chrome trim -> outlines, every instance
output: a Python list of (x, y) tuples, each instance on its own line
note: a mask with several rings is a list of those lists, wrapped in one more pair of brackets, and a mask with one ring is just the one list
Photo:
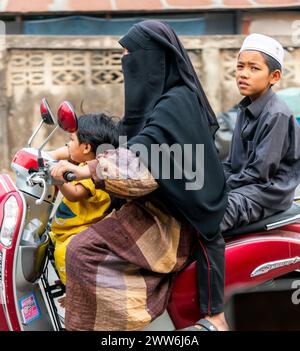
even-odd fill
[(42, 126), (44, 122), (44, 120), (42, 119), (39, 124), (36, 128), (28, 141), (28, 147), (31, 147), (32, 142), (35, 137)]
[(268, 262), (261, 265), (254, 269), (250, 275), (252, 278), (260, 275), (265, 274), (275, 269), (281, 268), (287, 266), (294, 264), (300, 263), (300, 257), (298, 256), (294, 256), (296, 257), (286, 259)]
[[(12, 326), (11, 322), (7, 308), (6, 296), (5, 281), (4, 274), (5, 270), (6, 250), (4, 247), (1, 252), (2, 252), (2, 263), (1, 267), (2, 271), (1, 272), (2, 282), (0, 282), (0, 287), (1, 291), (0, 291), (3, 309), (6, 319), (9, 328), (12, 332)], [(8, 194), (10, 191), (10, 190), (5, 182), (5, 181), (2, 175), (0, 175), (0, 182), (3, 187)]]
[(3, 179), (1, 175), (0, 176), (0, 182), (7, 193), (11, 191), (10, 190), (7, 185)]
[[(13, 330), (9, 314), (7, 308), (6, 295), (5, 284), (3, 284), (1, 289), (2, 291), (2, 304), (4, 312), (9, 329), (11, 331)], [(4, 271), (6, 255), (6, 249), (2, 250), (2, 271), (3, 283), (4, 281), (4, 277), (3, 273)]]
[(299, 237), (299, 239), (297, 238), (293, 238), (281, 236), (280, 237), (276, 236), (270, 236), (266, 235), (262, 237), (258, 237), (245, 239), (241, 238), (238, 240), (234, 242), (232, 242), (226, 243), (226, 248), (228, 247), (238, 246), (242, 245), (246, 243), (250, 243), (261, 242), (261, 241), (263, 237), (264, 241), (288, 241), (300, 244), (300, 233), (298, 233)]
[(291, 217), (268, 224), (265, 225), (265, 229), (268, 231), (274, 229), (275, 229), (284, 225), (290, 224), (295, 222), (300, 221), (300, 214), (298, 214)]
[(53, 135), (56, 132), (59, 127), (59, 125), (56, 125), (56, 126), (51, 132), (42, 144), (38, 149), (39, 154), (40, 153), (44, 147)]
[(17, 189), (15, 184), (14, 184), (12, 179), (10, 175), (7, 174), (7, 178), (10, 183), (11, 184), (13, 189), (16, 191), (18, 191), (18, 189)]
[[(54, 312), (49, 303), (49, 298), (47, 298), (47, 293), (44, 288), (42, 281), (43, 277), (41, 277), (38, 282), (39, 287), (44, 301), (45, 305), (47, 311), (53, 328), (53, 331), (59, 331), (61, 330), (57, 327), (57, 323), (55, 323), (55, 316), (54, 318), (55, 310)], [(47, 266), (50, 264), (48, 261)], [(47, 278), (44, 279), (48, 279), (48, 276)], [(59, 314), (58, 311), (57, 314)], [(48, 270), (48, 267), (47, 268)]]
[(14, 299), (18, 320), (21, 331), (24, 331), (21, 313), (20, 313), (18, 300), (16, 292), (17, 291), (16, 282), (16, 278), (15, 280), (16, 275), (17, 263), (17, 259), (19, 254), (18, 249), (19, 248), (23, 233), (25, 220), (26, 219), (27, 207), (26, 202), (24, 196), (21, 191), (17, 191), (20, 196), (23, 203), (23, 216), (20, 225), (19, 233), (17, 241), (15, 246), (16, 248), (14, 255), (13, 268), (13, 276), (14, 274), (13, 281)]

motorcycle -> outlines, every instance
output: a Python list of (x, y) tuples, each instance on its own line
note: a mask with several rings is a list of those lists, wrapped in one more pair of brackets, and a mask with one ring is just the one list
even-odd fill
[[(77, 118), (74, 110), (70, 103), (65, 100), (59, 107), (56, 121), (46, 99), (42, 99), (40, 107), (42, 120), (28, 141), (28, 145), (17, 152), (12, 161), (12, 168), (16, 175), (15, 184), (8, 174), (0, 174), (0, 331), (55, 331), (64, 330), (63, 313), (57, 303), (57, 299), (65, 294), (65, 288), (58, 278), (53, 258), (53, 249), (49, 237), (51, 218), (58, 193), (57, 187), (58, 181), (51, 177), (50, 168), (56, 162), (42, 149), (60, 126), (65, 132), (75, 132), (77, 128)], [(260, 221), (226, 233), (226, 260), (225, 293), (226, 300), (236, 292), (259, 287), (292, 273), (300, 269), (300, 205), (296, 200), (290, 209)], [(144, 330), (150, 331), (179, 329), (191, 325), (200, 318), (199, 302), (197, 290), (196, 265), (193, 261), (186, 269), (179, 273), (175, 279), (166, 311), (147, 326)], [(40, 129), (44, 124), (53, 126), (53, 130), (39, 148), (32, 148), (32, 142)], [(72, 173), (66, 173), (65, 180), (70, 181), (74, 178)]]

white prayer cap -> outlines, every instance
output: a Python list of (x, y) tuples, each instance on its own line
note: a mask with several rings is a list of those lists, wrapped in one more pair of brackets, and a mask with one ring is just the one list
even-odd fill
[(246, 37), (244, 41), (240, 50), (240, 52), (248, 50), (253, 50), (265, 53), (274, 58), (281, 66), (282, 69), (283, 67), (284, 54), (284, 50), (281, 44), (276, 40), (268, 36), (260, 34), (253, 33)]

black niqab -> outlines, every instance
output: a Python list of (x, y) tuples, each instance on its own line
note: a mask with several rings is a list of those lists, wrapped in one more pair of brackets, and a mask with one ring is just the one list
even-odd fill
[(129, 50), (130, 54), (122, 56), (122, 64), (124, 77), (125, 93), (125, 110), (124, 117), (121, 121), (121, 135), (126, 135), (129, 139), (137, 134), (143, 127), (148, 116), (152, 111), (156, 103), (163, 93), (165, 72), (165, 51), (156, 43), (152, 41), (142, 46), (138, 45), (144, 38), (144, 34), (139, 32), (134, 26), (130, 34), (120, 40), (121, 45), (125, 47)]
[[(125, 114), (121, 124), (123, 134), (127, 135), (129, 140), (128, 147), (132, 147), (136, 144), (145, 145), (148, 151), (147, 159), (140, 157), (148, 166), (160, 186), (157, 195), (167, 204), (174, 216), (180, 219), (184, 218), (188, 221), (208, 240), (213, 239), (219, 233), (219, 223), (224, 215), (227, 199), (225, 191), (225, 179), (213, 140), (213, 136), (218, 127), (217, 121), (186, 52), (173, 30), (165, 23), (157, 21), (145, 21), (136, 25), (120, 40), (120, 44), (129, 50), (129, 54), (122, 57), (122, 64), (125, 81)], [(158, 167), (151, 164), (151, 146), (156, 145), (179, 145), (183, 151), (186, 145), (190, 145), (193, 151), (188, 154), (182, 153), (182, 160), (176, 160), (169, 154), (171, 165), (171, 173), (169, 179), (165, 179), (162, 173), (162, 158)], [(202, 188), (194, 190), (186, 190), (186, 184), (195, 181), (187, 177), (183, 169), (185, 165), (194, 170), (197, 170), (197, 145), (204, 145), (204, 182)], [(174, 170), (177, 166), (182, 168), (182, 178), (176, 179)]]
[[(204, 110), (205, 116), (201, 117), (206, 119), (213, 137), (219, 126), (216, 117), (209, 103), (189, 57), (176, 34), (170, 26), (163, 22), (152, 20), (147, 20), (133, 26), (129, 32), (118, 42), (131, 53), (135, 53), (135, 57), (124, 65), (124, 61), (129, 60), (125, 55), (122, 59), (123, 72), (125, 79), (125, 110), (124, 117), (121, 124), (121, 130), (123, 134), (128, 136), (128, 140), (132, 136), (136, 135), (142, 128), (149, 113), (161, 95), (163, 89), (162, 85), (163, 81), (161, 78), (165, 75), (163, 58), (166, 49), (173, 54), (177, 70), (182, 80), (190, 89), (196, 93)], [(146, 100), (140, 99), (142, 95)], [(147, 83), (147, 78), (150, 79)]]

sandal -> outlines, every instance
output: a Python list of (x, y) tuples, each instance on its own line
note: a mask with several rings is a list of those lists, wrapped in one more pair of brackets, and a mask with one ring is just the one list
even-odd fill
[(194, 326), (190, 326), (182, 329), (177, 330), (180, 331), (214, 331), (218, 331), (218, 329), (210, 322), (206, 319), (201, 319), (194, 324), (197, 325), (201, 326), (201, 328), (198, 328)]

